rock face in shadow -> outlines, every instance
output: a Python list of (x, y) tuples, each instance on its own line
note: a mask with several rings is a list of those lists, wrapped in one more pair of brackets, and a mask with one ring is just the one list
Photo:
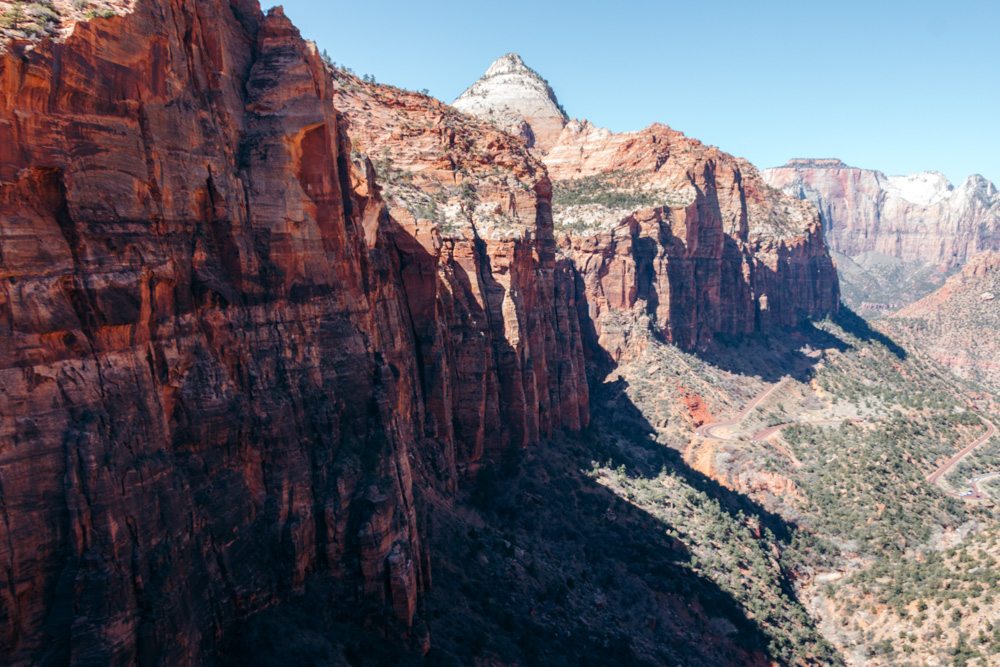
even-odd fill
[(478, 121), (424, 95), (366, 82), (338, 70), (335, 105), (343, 114), (354, 149), (374, 156), (384, 196), (391, 207), (390, 214), (403, 268), (403, 282), (419, 348), (424, 394), (439, 436), (456, 441), (455, 458), (447, 463), (462, 469), (473, 467), (484, 455), (493, 458), (507, 449), (527, 446), (563, 427), (576, 431), (589, 423), (588, 391), (581, 329), (576, 307), (576, 280), (571, 264), (556, 252), (551, 211), (551, 186), (543, 166), (519, 140), (485, 122)]
[(638, 333), (648, 329), (667, 341), (687, 349), (708, 349), (721, 337), (738, 337), (770, 332), (774, 327), (793, 326), (803, 318), (836, 313), (838, 306), (837, 278), (817, 225), (790, 240), (738, 240), (710, 228), (695, 228), (691, 236), (674, 236), (686, 212), (667, 209), (639, 209), (610, 231), (584, 238), (566, 237), (564, 248), (579, 270), (583, 304), (597, 336), (597, 344), (619, 363), (638, 352), (644, 338)]
[(278, 9), (263, 15), (253, 0), (137, 0), (128, 14), (76, 24), (63, 41), (12, 45), (0, 57), (0, 384), (0, 631), (0, 658), (9, 663), (196, 664), (214, 657), (240, 622), (301, 592), (321, 577), (331, 606), (382, 621), (425, 648), (419, 601), (432, 576), (420, 524), (422, 495), (451, 493), (484, 463), (590, 421), (585, 360), (621, 355), (613, 318), (649, 319), (664, 337), (683, 346), (703, 346), (718, 334), (755, 332), (836, 309), (836, 282), (814, 218), (767, 217), (779, 204), (802, 213), (807, 205), (770, 198), (744, 164), (715, 151), (690, 162), (660, 161), (660, 129), (633, 145), (631, 166), (681, 199), (632, 211), (605, 234), (555, 243), (552, 184), (544, 166), (517, 138), (421, 95), (370, 85), (334, 72)]
[[(460, 469), (536, 441), (556, 428), (585, 426), (588, 409), (579, 326), (572, 308), (572, 279), (556, 266), (550, 219), (531, 203), (525, 235), (448, 242), (412, 218), (389, 216), (369, 161), (352, 153), (327, 66), (278, 8), (264, 16), (254, 1), (139, 0), (129, 14), (77, 24), (65, 40), (9, 50), (0, 61), (0, 337), (0, 564), (6, 584), (0, 591), (0, 654), (6, 663), (196, 663), (218, 650), (235, 624), (324, 577), (335, 584), (331, 605), (376, 610), (405, 630), (417, 624), (418, 595), (429, 583), (429, 566), (417, 525), (413, 480), (455, 489)], [(546, 180), (540, 176), (530, 202), (544, 201)]]
[(907, 176), (888, 176), (878, 171), (851, 167), (836, 159), (812, 160), (796, 159), (781, 167), (764, 170), (764, 178), (771, 185), (793, 196), (814, 202), (820, 211), (827, 240), (832, 250), (854, 257), (872, 251), (910, 261), (921, 260), (949, 266), (960, 266), (975, 254), (987, 250), (1000, 250), (1000, 196), (995, 185), (978, 175), (969, 176), (959, 187), (953, 187), (941, 173), (924, 172)]

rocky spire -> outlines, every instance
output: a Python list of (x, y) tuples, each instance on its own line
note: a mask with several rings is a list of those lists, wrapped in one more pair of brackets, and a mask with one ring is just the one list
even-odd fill
[(483, 76), (465, 91), (452, 105), (466, 113), (496, 121), (506, 130), (523, 138), (529, 146), (541, 153), (546, 152), (556, 141), (566, 123), (567, 119), (547, 81), (524, 63), (520, 56), (515, 53), (508, 53), (494, 62)]

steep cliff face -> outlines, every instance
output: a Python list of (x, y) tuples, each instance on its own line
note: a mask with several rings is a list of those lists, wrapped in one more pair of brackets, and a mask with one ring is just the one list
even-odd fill
[(719, 336), (741, 336), (796, 324), (801, 318), (835, 313), (839, 304), (838, 279), (813, 208), (767, 189), (754, 166), (658, 124), (634, 133), (614, 134), (587, 123), (572, 121), (545, 158), (556, 188), (555, 211), (559, 231), (570, 231), (571, 239), (565, 244), (582, 276), (586, 304), (602, 345), (619, 361), (628, 344), (619, 325), (622, 312), (648, 316), (653, 329), (668, 341), (686, 348), (706, 348)]
[(872, 251), (907, 260), (922, 260), (950, 266), (961, 265), (971, 256), (984, 250), (1000, 250), (1000, 195), (994, 185), (979, 175), (972, 175), (955, 188), (939, 173), (927, 172), (905, 176), (887, 176), (881, 172), (850, 167), (838, 160), (791, 160), (786, 166), (762, 171), (766, 182), (790, 195), (813, 202), (819, 208), (827, 240), (831, 249), (852, 257)]
[(9, 663), (180, 664), (210, 661), (238, 623), (322, 581), (330, 606), (381, 616), (423, 647), (419, 600), (431, 577), (419, 524), (422, 493), (451, 492), (483, 463), (590, 420), (584, 355), (622, 357), (641, 337), (634, 323), (646, 318), (658, 334), (685, 347), (705, 346), (718, 334), (743, 334), (836, 310), (836, 280), (810, 208), (764, 191), (749, 165), (659, 127), (599, 144), (597, 136), (561, 135), (562, 160), (594, 143), (594, 154), (618, 156), (560, 176), (564, 184), (629, 174), (647, 197), (593, 237), (554, 241), (552, 181), (523, 141), (424, 96), (370, 84), (330, 69), (277, 8), (264, 17), (254, 0), (137, 0), (126, 14), (59, 26), (62, 41), (12, 42), (0, 56), (0, 336), (0, 445), (0, 658)]
[[(643, 320), (663, 339), (687, 348), (706, 348), (719, 336), (738, 336), (796, 323), (802, 317), (835, 313), (839, 304), (838, 280), (814, 208), (768, 190), (752, 165), (657, 124), (639, 132), (617, 134), (576, 120), (566, 122), (548, 86), (530, 99), (547, 99), (551, 108), (545, 113), (509, 101), (527, 96), (511, 92), (540, 89), (541, 77), (511, 53), (492, 64), (489, 72), (454, 103), (457, 108), (488, 120), (511, 117), (504, 127), (523, 136), (543, 134), (547, 138), (539, 152), (555, 187), (554, 212), (557, 234), (573, 234), (561, 245), (579, 273), (579, 305), (597, 337), (593, 342), (617, 361), (642, 341)], [(517, 122), (526, 124), (532, 131), (518, 131)]]
[(128, 15), (77, 23), (64, 41), (14, 45), (0, 59), (0, 336), (0, 540), (0, 655), (8, 663), (196, 663), (214, 653), (236, 622), (306, 587), (312, 576), (334, 584), (333, 607), (373, 602), (404, 629), (412, 625), (428, 568), (417, 525), (412, 476), (427, 475), (429, 483), (454, 488), (457, 465), (475, 463), (486, 452), (524, 445), (560, 426), (578, 428), (588, 420), (580, 338), (565, 277), (555, 265), (546, 179), (540, 174), (509, 208), (525, 220), (518, 232), (448, 239), (403, 212), (390, 217), (369, 162), (355, 154), (333, 101), (334, 85), (327, 67), (277, 8), (263, 17), (255, 1), (138, 0)]
[(66, 42), (42, 44), (22, 57), (7, 53), (0, 62), (2, 167), (0, 327), (7, 343), (0, 352), (2, 434), (0, 558), (7, 585), (2, 588), (0, 652), (12, 664), (45, 661), (127, 664), (156, 657), (168, 663), (196, 662), (211, 652), (235, 621), (303, 587), (310, 574), (322, 571), (344, 584), (341, 605), (363, 597), (383, 602), (405, 624), (412, 622), (421, 579), (420, 546), (412, 504), (409, 460), (422, 419), (419, 388), (395, 248), (388, 243), (387, 218), (364, 165), (352, 165), (331, 101), (332, 88), (320, 58), (277, 9), (264, 19), (255, 3), (138, 2), (132, 14), (78, 24)]
[(428, 409), (458, 444), (455, 463), (461, 467), (512, 446), (523, 447), (561, 427), (577, 430), (589, 421), (588, 392), (580, 324), (576, 311), (574, 274), (566, 259), (556, 255), (551, 212), (551, 186), (544, 169), (520, 141), (488, 124), (455, 112), (452, 108), (426, 96), (364, 82), (338, 71), (335, 104), (346, 117), (354, 148), (374, 157), (388, 203), (403, 264), (404, 284), (420, 350)]

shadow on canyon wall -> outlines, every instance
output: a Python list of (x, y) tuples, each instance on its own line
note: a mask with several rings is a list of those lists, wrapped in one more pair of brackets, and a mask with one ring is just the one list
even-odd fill
[[(813, 368), (817, 360), (808, 354), (809, 350), (833, 349), (844, 352), (854, 348), (849, 342), (816, 326), (814, 322), (804, 317), (796, 328), (784, 327), (775, 329), (765, 334), (756, 334), (753, 338), (718, 335), (714, 345), (705, 350), (695, 350), (694, 354), (706, 362), (729, 372), (750, 377), (757, 377), (766, 382), (776, 382), (786, 375), (800, 381), (808, 381), (813, 375)], [(866, 343), (876, 343), (884, 346), (900, 360), (907, 358), (907, 352), (889, 337), (871, 328), (866, 321), (842, 303), (838, 312), (829, 319), (849, 334)]]
[[(617, 495), (586, 473), (593, 461), (610, 462), (631, 479), (653, 481), (665, 471), (714, 501), (735, 524), (758, 516), (761, 531), (769, 530), (781, 551), (791, 547), (798, 529), (776, 514), (689, 467), (678, 450), (653, 441), (655, 430), (625, 391), (625, 380), (591, 384), (592, 426), (577, 434), (559, 434), (525, 450), (506, 447), (453, 497), (431, 485), (416, 490), (432, 568), (416, 627), (406, 630), (376, 605), (356, 601), (359, 597), (319, 576), (292, 600), (253, 616), (238, 630), (226, 651), (225, 664), (264, 665), (285, 662), (320, 665), (462, 665), (499, 658), (506, 664), (541, 665), (671, 664), (702, 665), (735, 664), (764, 665), (778, 659), (763, 627), (733, 595), (692, 568), (694, 555), (674, 534), (687, 532), (685, 526), (674, 526)], [(792, 371), (806, 378), (814, 361), (799, 350), (806, 344), (819, 348), (847, 344), (809, 324), (752, 341), (724, 340), (700, 357), (731, 371), (774, 380)], [(588, 360), (599, 378), (615, 366), (602, 349), (590, 345)], [(789, 577), (781, 577), (779, 594), (795, 605), (796, 594)], [(581, 316), (584, 340), (596, 340), (592, 322)], [(498, 359), (513, 350), (493, 350)], [(422, 653), (428, 636), (431, 650)]]

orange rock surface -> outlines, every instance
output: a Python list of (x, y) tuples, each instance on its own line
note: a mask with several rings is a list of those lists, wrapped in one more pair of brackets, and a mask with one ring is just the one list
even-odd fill
[(461, 467), (511, 446), (524, 447), (562, 426), (576, 431), (590, 421), (582, 335), (575, 305), (575, 275), (567, 259), (556, 255), (551, 216), (551, 186), (543, 165), (531, 156), (522, 142), (488, 124), (464, 115), (428, 96), (364, 82), (338, 71), (335, 103), (345, 116), (353, 147), (374, 157), (397, 234), (405, 288), (423, 363), (424, 395), (442, 433), (459, 444), (454, 460)]
[(544, 159), (553, 178), (568, 181), (603, 175), (628, 174), (634, 189), (663, 197), (665, 204), (635, 208), (591, 236), (572, 235), (563, 245), (578, 267), (585, 288), (583, 296), (600, 342), (618, 360), (628, 346), (615, 322), (614, 313), (638, 311), (650, 318), (653, 329), (668, 341), (687, 348), (707, 348), (719, 336), (741, 336), (796, 324), (803, 317), (835, 313), (839, 305), (839, 290), (835, 267), (826, 247), (815, 208), (768, 189), (752, 165), (659, 124), (638, 132), (616, 134), (573, 120)]
[(218, 649), (237, 622), (324, 577), (338, 592), (332, 603), (350, 610), (362, 600), (378, 602), (405, 627), (415, 622), (418, 595), (430, 577), (413, 506), (414, 465), (433, 482), (455, 488), (455, 463), (474, 463), (487, 450), (532, 443), (555, 427), (586, 425), (588, 410), (579, 331), (563, 268), (556, 267), (544, 172), (501, 135), (490, 163), (507, 151), (533, 181), (511, 206), (525, 221), (523, 233), (504, 239), (447, 239), (406, 215), (390, 216), (370, 163), (352, 153), (326, 64), (277, 8), (265, 17), (253, 1), (138, 0), (130, 14), (77, 23), (65, 40), (13, 46), (0, 57), (0, 388), (0, 562), (7, 583), (0, 591), (0, 655), (5, 663), (195, 664)]
[(719, 334), (746, 334), (836, 309), (836, 277), (810, 209), (761, 188), (752, 167), (660, 126), (624, 139), (585, 136), (596, 158), (579, 167), (553, 162), (553, 174), (638, 170), (648, 186), (679, 191), (686, 204), (639, 208), (596, 237), (554, 240), (553, 186), (545, 166), (516, 138), (421, 95), (378, 86), (333, 71), (277, 7), (264, 16), (254, 0), (136, 0), (127, 14), (60, 26), (61, 40), (11, 44), (0, 56), (0, 332), (0, 571), (0, 657), (5, 663), (196, 664), (218, 653), (239, 622), (322, 581), (334, 607), (374, 609), (424, 645), (417, 609), (432, 574), (418, 525), (422, 490), (452, 491), (485, 460), (538, 442), (556, 429), (581, 429), (590, 419), (585, 363), (622, 357), (644, 316), (665, 339), (690, 347), (705, 346)]

